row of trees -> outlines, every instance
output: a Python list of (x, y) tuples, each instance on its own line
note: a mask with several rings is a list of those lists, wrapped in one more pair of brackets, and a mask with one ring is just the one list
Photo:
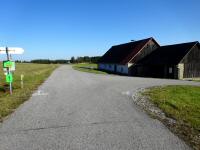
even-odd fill
[(100, 56), (88, 57), (90, 56), (83, 56), (85, 57), (80, 57), (74, 58), (76, 57), (71, 57), (70, 62), (71, 63), (97, 63), (100, 58)]
[(22, 61), (16, 60), (16, 62), (20, 63), (24, 62), (22, 63), (31, 63), (46, 64), (68, 64), (73, 63), (71, 64), (76, 63), (97, 63), (100, 58), (100, 56), (88, 57), (90, 56), (86, 56), (82, 57), (71, 57), (71, 59), (69, 60), (65, 59), (67, 60), (63, 59), (54, 60), (46, 59), (37, 59), (29, 61)]
[(57, 60), (43, 59), (37, 59), (29, 61), (32, 63), (46, 64), (68, 64), (71, 62), (68, 60), (61, 59)]

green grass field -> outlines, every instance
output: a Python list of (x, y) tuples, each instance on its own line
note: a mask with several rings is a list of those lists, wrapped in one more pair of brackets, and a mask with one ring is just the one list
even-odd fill
[(154, 103), (168, 114), (168, 116), (175, 118), (177, 120), (184, 122), (188, 124), (192, 127), (198, 129), (196, 130), (200, 130), (200, 87), (194, 86), (168, 86), (164, 87), (157, 87), (146, 91), (145, 94), (149, 96)]
[(199, 137), (200, 133), (200, 87), (196, 86), (168, 86), (164, 87), (156, 87), (148, 89), (147, 91), (143, 93), (145, 96), (149, 97), (151, 101), (164, 111), (166, 115), (177, 120), (177, 126), (180, 131), (185, 135), (190, 142), (191, 143), (197, 146), (197, 148), (200, 148), (200, 138), (193, 138), (195, 137)]
[(80, 71), (92, 73), (99, 74), (108, 74), (106, 72), (98, 70), (97, 64), (85, 63), (81, 63), (79, 64), (74, 64), (73, 67), (75, 70), (79, 70)]
[[(13, 75), (14, 80), (13, 83), (13, 94), (11, 95), (9, 94), (9, 90), (6, 86), (5, 80), (5, 76), (3, 72), (3, 69), (0, 69), (0, 121), (6, 116), (10, 114), (12, 112), (21, 104), (29, 98), (34, 90), (42, 83), (43, 83), (46, 78), (51, 74), (54, 69), (58, 67), (58, 65), (44, 64), (40, 64), (18, 63), (20, 64), (16, 64), (16, 70)], [(21, 74), (25, 75), (24, 76), (24, 87), (22, 90), (21, 85)], [(1, 62), (0, 66), (2, 66)]]

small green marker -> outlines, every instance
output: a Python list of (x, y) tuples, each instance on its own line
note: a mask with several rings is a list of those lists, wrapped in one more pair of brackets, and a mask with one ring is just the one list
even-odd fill
[(15, 64), (15, 62), (11, 61), (3, 61), (3, 68), (10, 68), (14, 66)]
[(11, 73), (9, 74), (7, 74), (6, 77), (6, 82), (8, 83), (12, 83), (13, 81), (13, 77)]

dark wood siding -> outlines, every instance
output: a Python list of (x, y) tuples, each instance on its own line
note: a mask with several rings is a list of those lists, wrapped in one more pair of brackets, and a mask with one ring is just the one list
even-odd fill
[[(159, 46), (152, 40), (150, 40), (145, 46), (133, 59), (133, 60), (130, 61), (130, 63), (137, 64), (137, 62), (148, 55), (153, 51), (157, 49)], [(145, 76), (140, 72), (142, 71), (138, 70), (138, 66), (137, 65), (133, 65), (133, 66), (129, 68), (129, 75), (138, 76)]]
[[(136, 76), (148, 77), (159, 78), (164, 78), (177, 79), (177, 70), (176, 66), (172, 65), (137, 65), (136, 67), (137, 72)], [(171, 70), (171, 72), (168, 71)]]
[(131, 62), (132, 63), (137, 63), (137, 61), (138, 61), (146, 56), (159, 47), (153, 40), (150, 40), (145, 46), (141, 51), (140, 49), (140, 51), (134, 58)]
[(183, 77), (186, 78), (200, 77), (200, 50), (199, 46), (195, 45), (197, 46), (194, 46), (191, 50), (184, 58), (181, 62), (182, 63), (184, 63), (184, 70)]
[(186, 63), (188, 64), (184, 64), (184, 72), (183, 77), (186, 78), (191, 78), (200, 77), (200, 63)]

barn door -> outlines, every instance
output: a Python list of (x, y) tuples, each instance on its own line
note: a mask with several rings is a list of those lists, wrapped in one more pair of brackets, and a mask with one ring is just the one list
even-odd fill
[(168, 78), (169, 78), (173, 79), (174, 77), (174, 68), (175, 67), (172, 66), (168, 67)]
[(116, 74), (117, 70), (117, 65), (114, 65), (114, 71)]

